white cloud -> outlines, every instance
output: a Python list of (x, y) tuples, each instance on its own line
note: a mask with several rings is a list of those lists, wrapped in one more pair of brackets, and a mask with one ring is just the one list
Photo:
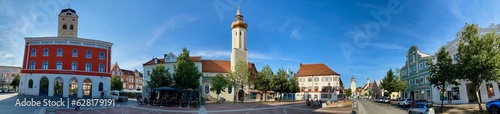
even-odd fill
[(168, 19), (160, 26), (156, 28), (152, 31), (153, 35), (149, 40), (147, 43), (145, 48), (148, 47), (155, 42), (157, 38), (161, 37), (166, 31), (178, 28), (183, 26), (192, 21), (196, 20), (196, 17), (195, 17), (191, 15), (183, 14), (185, 15), (181, 15), (173, 16)]

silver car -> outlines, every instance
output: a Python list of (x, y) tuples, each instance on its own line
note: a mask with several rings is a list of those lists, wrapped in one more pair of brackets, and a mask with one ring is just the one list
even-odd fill
[(435, 112), (433, 108), (432, 107), (430, 108), (427, 107), (427, 104), (419, 103), (416, 104), (412, 107), (409, 109), (408, 110), (408, 114), (435, 114)]
[(400, 106), (406, 107), (411, 105), (412, 101), (412, 99), (408, 99), (405, 98), (401, 99), (398, 103), (399, 107)]

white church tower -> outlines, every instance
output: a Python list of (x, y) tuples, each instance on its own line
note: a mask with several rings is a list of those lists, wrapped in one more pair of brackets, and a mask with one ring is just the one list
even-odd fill
[(234, 70), (237, 62), (239, 61), (243, 61), (244, 63), (248, 63), (248, 55), (246, 43), (247, 41), (247, 24), (244, 20), (243, 22), (243, 15), (241, 15), (240, 9), (238, 6), (236, 16), (236, 20), (233, 21), (231, 25), (232, 31), (232, 49), (230, 61), (231, 63), (231, 70)]
[(78, 16), (76, 13), (76, 11), (68, 7), (67, 9), (63, 9), (58, 16), (58, 37), (77, 37), (78, 25)]
[(354, 74), (351, 79), (351, 82), (350, 87), (352, 95), (351, 93), (351, 95), (355, 97), (356, 96), (358, 95), (355, 95), (356, 89), (356, 82), (354, 76)]

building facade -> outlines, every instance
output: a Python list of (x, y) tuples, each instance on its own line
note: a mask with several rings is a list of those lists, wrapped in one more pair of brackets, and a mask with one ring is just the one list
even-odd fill
[(21, 67), (7, 66), (0, 66), (0, 75), (1, 73), (0, 80), (0, 90), (3, 92), (13, 91), (17, 91), (18, 89), (13, 88), (11, 85), (12, 82), (18, 74), (19, 76), (21, 72)]
[(300, 64), (299, 70), (295, 76), (297, 77), (299, 84), (300, 92), (296, 94), (296, 100), (304, 100), (309, 99), (314, 100), (319, 99), (317, 100), (335, 101), (339, 100), (343, 95), (342, 88), (343, 84), (340, 78), (340, 74), (334, 71), (324, 64)]
[(142, 92), (143, 84), (143, 74), (140, 72), (136, 70), (133, 71), (120, 68), (117, 62), (111, 66), (111, 74), (114, 78), (114, 76), (120, 77), (119, 78), (123, 85), (123, 91), (130, 92)]
[[(472, 86), (468, 81), (464, 80), (459, 80), (460, 85), (449, 85), (447, 86), (445, 94), (443, 95), (445, 100), (444, 104), (463, 103), (478, 102), (475, 96), (475, 92), (471, 90)], [(487, 102), (496, 99), (500, 98), (500, 92), (499, 88), (500, 88), (499, 82), (495, 81), (489, 81), (491, 82), (486, 82), (481, 85), (479, 89), (480, 93), (482, 99), (481, 102)], [(453, 64), (457, 63), (458, 59), (458, 48), (462, 34), (461, 34), (465, 28), (469, 24), (465, 24), (463, 28), (458, 32), (457, 31), (456, 37), (453, 41), (449, 42), (445, 45), (444, 44), (445, 50), (449, 52), (449, 55), (452, 59)], [(493, 32), (500, 33), (500, 24), (492, 24), (487, 27), (481, 28), (478, 24), (479, 32), (478, 30), (479, 35), (484, 35), (489, 32)], [(440, 102), (440, 94), (439, 90), (435, 89), (435, 94), (433, 95), (434, 99), (434, 102)], [(434, 64), (437, 62), (437, 58), (435, 57), (432, 59)]]
[(75, 97), (99, 98), (109, 96), (110, 82), (110, 64), (112, 43), (108, 42), (90, 39), (80, 38), (76, 37), (78, 30), (78, 16), (75, 10), (68, 8), (62, 10), (58, 17), (58, 37), (25, 37), (25, 46), (21, 76), (19, 94), (32, 95), (46, 95), (50, 96)]
[(405, 65), (401, 68), (399, 72), (402, 80), (406, 81), (409, 87), (402, 91), (401, 98), (422, 99), (429, 100), (429, 101), (433, 100), (432, 93), (433, 95), (433, 90), (432, 92), (433, 87), (428, 85), (430, 85), (430, 84), (428, 80), (430, 74), (428, 70), (429, 66), (426, 62), (432, 57), (428, 54), (427, 54), (420, 52), (417, 46), (411, 46), (408, 51), (406, 57), (407, 59)]

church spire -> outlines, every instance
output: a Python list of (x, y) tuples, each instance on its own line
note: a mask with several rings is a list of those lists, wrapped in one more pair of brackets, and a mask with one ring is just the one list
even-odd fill
[(241, 15), (240, 6), (237, 6), (237, 11), (236, 15)]

